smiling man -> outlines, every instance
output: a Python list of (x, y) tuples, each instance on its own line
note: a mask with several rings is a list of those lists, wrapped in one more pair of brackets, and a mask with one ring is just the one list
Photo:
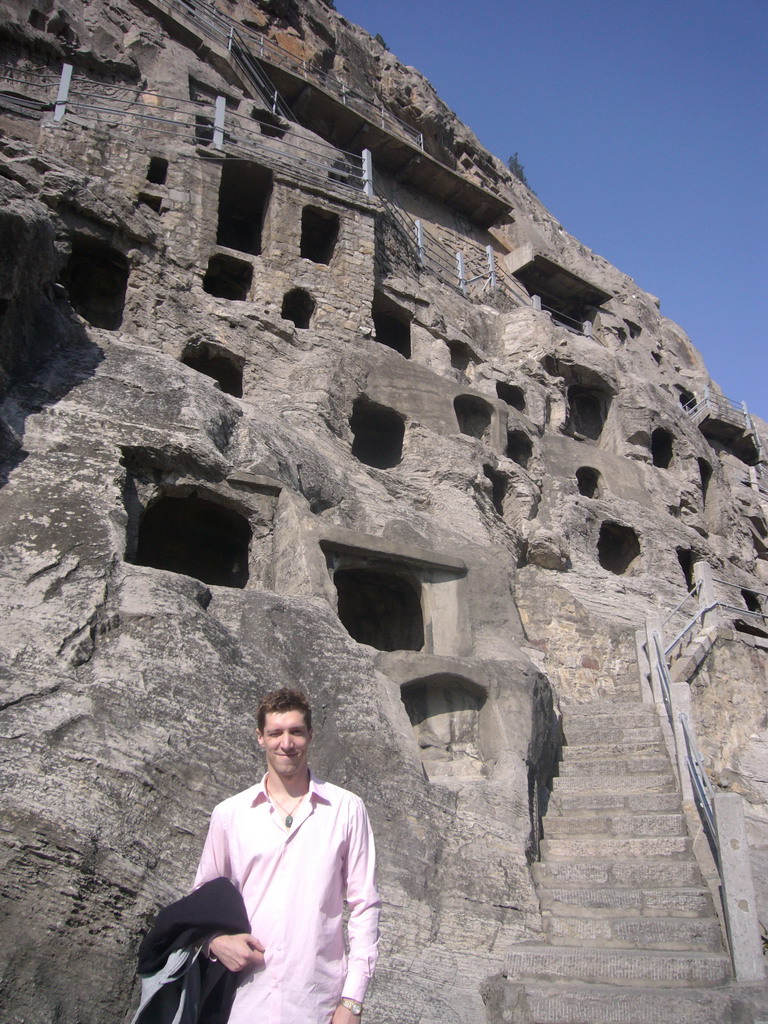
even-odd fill
[[(221, 876), (229, 878), (242, 893), (251, 928), (250, 934), (218, 935), (209, 942), (209, 957), (242, 974), (228, 1024), (357, 1024), (377, 956), (379, 899), (376, 887), (373, 837), (363, 801), (350, 792), (316, 778), (309, 769), (308, 758), (312, 737), (311, 708), (303, 693), (282, 688), (266, 695), (257, 712), (257, 741), (266, 754), (267, 772), (259, 784), (222, 802), (214, 810), (194, 887)], [(343, 915), (345, 900), (350, 911), (347, 925), (348, 955), (345, 950)]]

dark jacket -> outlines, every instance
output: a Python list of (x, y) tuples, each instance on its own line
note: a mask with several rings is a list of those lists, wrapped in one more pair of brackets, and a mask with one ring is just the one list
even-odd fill
[(240, 973), (228, 971), (221, 963), (210, 961), (199, 952), (201, 944), (215, 933), (237, 934), (250, 932), (250, 925), (240, 893), (228, 879), (221, 877), (206, 883), (187, 896), (160, 911), (153, 927), (143, 940), (139, 949), (138, 972), (142, 978), (142, 1001), (131, 1024), (227, 1024)]

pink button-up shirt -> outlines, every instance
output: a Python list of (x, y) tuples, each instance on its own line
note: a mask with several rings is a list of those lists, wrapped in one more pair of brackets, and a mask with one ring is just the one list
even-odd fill
[[(284, 831), (266, 793), (264, 781), (216, 805), (195, 880), (195, 888), (216, 877), (226, 876), (241, 890), (253, 934), (265, 947), (265, 966), (243, 974), (228, 1024), (329, 1024), (342, 995), (362, 1002), (376, 962), (380, 900), (376, 889), (374, 843), (365, 806), (358, 796), (311, 775), (309, 793), (296, 811), (290, 832)], [(349, 907), (348, 931), (349, 953), (345, 953), (343, 926), (343, 900)]]

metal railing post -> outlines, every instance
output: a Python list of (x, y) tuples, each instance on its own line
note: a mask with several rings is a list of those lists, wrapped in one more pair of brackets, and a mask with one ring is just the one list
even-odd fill
[(700, 609), (707, 609), (702, 616), (701, 622), (702, 628), (718, 627), (719, 621), (719, 607), (715, 592), (711, 566), (704, 559), (694, 563), (693, 570), (694, 580), (698, 587), (698, 599)]
[(531, 298), (532, 309), (536, 310), (541, 311), (542, 305), (541, 297), (537, 295), (533, 295)]
[(60, 122), (64, 117), (70, 89), (73, 71), (73, 64), (64, 63), (62, 67), (61, 77), (54, 109), (54, 122)]
[(495, 289), (497, 284), (496, 270), (495, 265), (495, 255), (492, 246), (489, 244), (486, 248), (487, 263), (488, 267), (489, 285), (491, 289)]
[(226, 108), (226, 98), (223, 96), (217, 96), (215, 100), (213, 143), (215, 148), (220, 150), (223, 149), (224, 141), (225, 118)]
[(765, 976), (765, 968), (752, 872), (741, 796), (737, 793), (723, 793), (715, 794), (714, 806), (724, 906), (732, 960), (737, 981), (761, 981)]
[(662, 630), (660, 617), (656, 614), (649, 614), (646, 618), (646, 636), (650, 675), (650, 681), (653, 700), (657, 705), (664, 705), (662, 686), (655, 645), (654, 634), (661, 638)]
[(363, 177), (363, 190), (365, 195), (370, 198), (374, 197), (373, 178), (373, 171), (372, 154), (369, 149), (364, 149), (362, 153)]
[(423, 225), (420, 219), (415, 220), (415, 234), (417, 250), (417, 256), (418, 262), (422, 267), (425, 263), (425, 242)]
[(466, 295), (467, 290), (466, 285), (466, 277), (464, 257), (463, 252), (458, 252), (455, 254), (456, 258), (458, 285), (463, 295)]
[(684, 809), (691, 814), (695, 813), (695, 800), (689, 767), (687, 743), (681, 718), (682, 714), (691, 719), (691, 702), (690, 687), (687, 682), (673, 682), (670, 687), (670, 701), (672, 708), (672, 725), (675, 749), (677, 771)]
[(583, 322), (582, 327), (582, 332), (586, 337), (591, 337), (593, 332), (593, 327), (592, 322), (587, 320)]

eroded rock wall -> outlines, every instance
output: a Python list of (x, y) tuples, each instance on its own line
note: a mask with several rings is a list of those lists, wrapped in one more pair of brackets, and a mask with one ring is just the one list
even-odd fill
[[(462, 1022), (483, 1018), (482, 983), (500, 972), (509, 945), (538, 937), (542, 924), (530, 870), (558, 749), (558, 703), (607, 696), (635, 673), (634, 635), (648, 611), (680, 602), (695, 559), (706, 559), (751, 604), (766, 581), (766, 514), (755, 428), (701, 430), (680, 405), (712, 382), (690, 340), (633, 281), (576, 242), (438, 100), (428, 83), (322, 2), (239, 4), (222, 12), (309, 64), (296, 121), (279, 117), (230, 56), (181, 6), (65, 3), (5, 5), (0, 40), (6, 76), (0, 122), (3, 258), (0, 264), (0, 498), (4, 786), (2, 1014), (9, 1024), (130, 1020), (135, 947), (154, 910), (190, 886), (211, 806), (262, 771), (252, 740), (258, 695), (276, 684), (303, 686), (317, 709), (316, 771), (366, 798), (379, 842), (384, 913), (381, 965), (366, 1013), (371, 1021)], [(765, 845), (765, 795), (757, 782), (764, 745), (765, 651), (758, 628), (737, 666), (717, 664), (695, 692), (701, 731), (724, 785), (740, 779), (752, 802), (755, 842)], [(493, 252), (501, 283), (464, 294), (442, 265), (424, 265), (408, 227), (416, 218), (434, 245)], [(365, 120), (369, 102), (422, 132), (425, 152), (399, 155), (403, 135)], [(372, 138), (375, 188), (370, 196), (349, 175), (350, 159)], [(538, 273), (566, 303), (560, 313), (537, 308), (527, 273)], [(725, 715), (713, 706), (730, 690), (739, 709), (738, 738), (723, 743)], [(75, 66), (68, 107), (57, 121), (55, 106), (62, 61)], [(358, 114), (342, 104), (321, 71), (357, 93)], [(214, 129), (217, 95), (227, 118), (218, 149)], [(429, 159), (436, 177), (432, 192), (418, 168)]]

